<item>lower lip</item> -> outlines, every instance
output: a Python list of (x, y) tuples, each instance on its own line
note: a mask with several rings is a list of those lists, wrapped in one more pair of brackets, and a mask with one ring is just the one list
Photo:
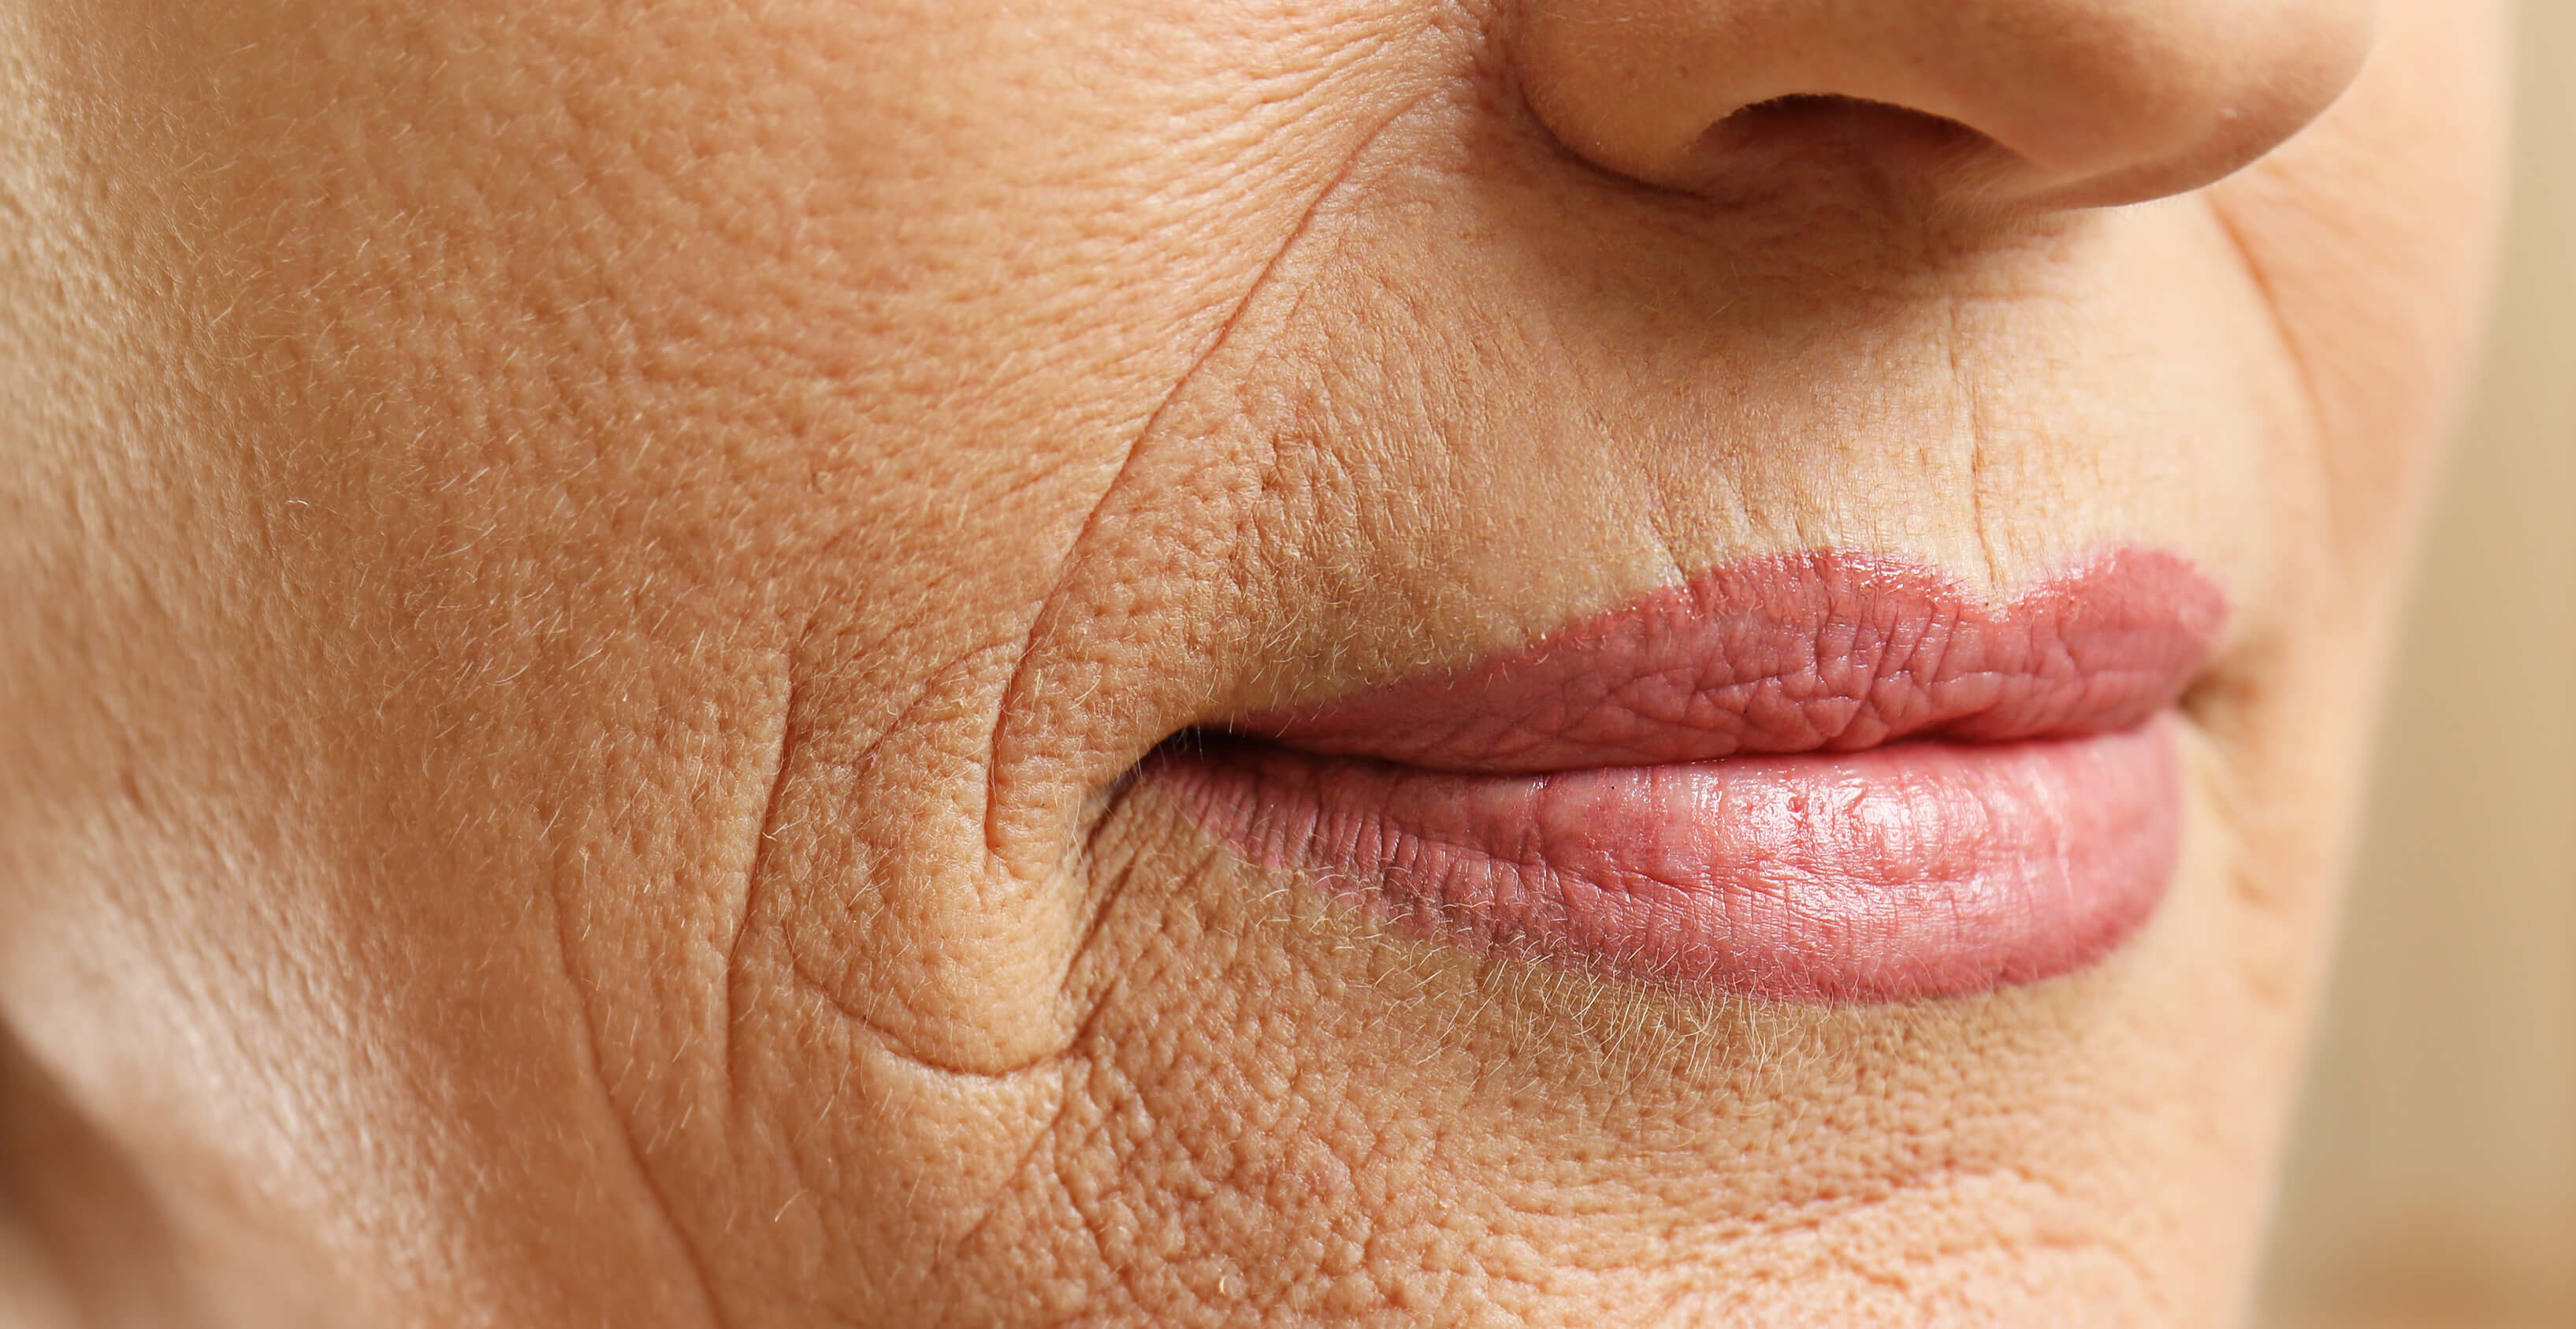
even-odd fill
[(1900, 742), (1876, 749), (1510, 775), (1461, 774), (1223, 738), (1173, 745), (1155, 758), (1150, 776), (1202, 825), (1261, 867), (1303, 875), (1376, 907), (1403, 928), (1475, 951), (1548, 959), (1627, 979), (1785, 1000), (1880, 1002), (1968, 995), (2068, 974), (2106, 956), (2150, 916), (2172, 880), (2180, 843), (2182, 786), (2170, 714), (2119, 732), (2005, 743)]

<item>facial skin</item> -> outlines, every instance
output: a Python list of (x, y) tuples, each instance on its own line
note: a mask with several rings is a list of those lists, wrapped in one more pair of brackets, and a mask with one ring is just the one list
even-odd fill
[[(2248, 1284), (2413, 520), (2475, 325), (2500, 140), (2500, 15), (2464, 0), (1969, 0), (1092, 1), (606, 0), (13, 0), (0, 10), (0, 512), (0, 1114), (0, 1177), (43, 1262), (98, 1323), (292, 1325), (2222, 1325)], [(1941, 1002), (1824, 1006), (1685, 992), (1439, 946), (1231, 853), (1132, 770), (1176, 732), (1488, 654), (1737, 557), (1821, 547), (1895, 551), (1999, 596), (2110, 544), (2176, 550), (2224, 590), (2230, 626), (2183, 706), (2184, 866), (2154, 920), (2107, 962), (2052, 982)]]

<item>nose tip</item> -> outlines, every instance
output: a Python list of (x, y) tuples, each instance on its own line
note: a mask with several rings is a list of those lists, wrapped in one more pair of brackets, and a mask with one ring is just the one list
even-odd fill
[(1880, 159), (1872, 165), (1948, 197), (1973, 192), (1989, 203), (2071, 208), (2134, 202), (2207, 185), (2259, 157), (2321, 113), (2357, 74), (2376, 23), (2372, 0), (1613, 0), (1529, 0), (1512, 55), (1531, 107), (1565, 146), (1614, 172), (1659, 185), (1696, 190), (1742, 166), (1750, 141), (1797, 118), (1755, 113), (1791, 106), (1896, 108), (1917, 122), (1963, 127), (1981, 150), (1961, 152), (1957, 134), (1873, 133), (1840, 137)]

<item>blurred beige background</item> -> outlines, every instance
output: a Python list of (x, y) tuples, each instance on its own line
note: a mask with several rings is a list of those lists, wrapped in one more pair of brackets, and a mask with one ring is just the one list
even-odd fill
[(2576, 1329), (2576, 0), (2525, 0), (2520, 55), (2518, 197), (2509, 235), (2507, 275), (2482, 387), (2430, 540), (2388, 720), (2344, 943), (2293, 1154), (2264, 1295), (2264, 1322), (2279, 1329)]

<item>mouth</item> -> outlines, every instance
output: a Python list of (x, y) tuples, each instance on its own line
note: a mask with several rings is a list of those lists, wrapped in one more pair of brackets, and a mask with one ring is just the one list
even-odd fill
[(1925, 566), (1873, 555), (1817, 551), (1734, 562), (1482, 661), (1401, 679), (1340, 698), (1237, 717), (1164, 744), (1144, 772), (1206, 830), (1252, 862), (1363, 901), (1409, 931), (1474, 951), (1522, 956), (1653, 983), (1787, 1000), (1879, 1002), (1973, 994), (2064, 975), (2105, 957), (2151, 916), (2174, 876), (2184, 818), (2173, 703), (2203, 667), (2227, 616), (2223, 596), (2188, 560), (2160, 551), (2121, 549), (2063, 570), (1996, 606)]

